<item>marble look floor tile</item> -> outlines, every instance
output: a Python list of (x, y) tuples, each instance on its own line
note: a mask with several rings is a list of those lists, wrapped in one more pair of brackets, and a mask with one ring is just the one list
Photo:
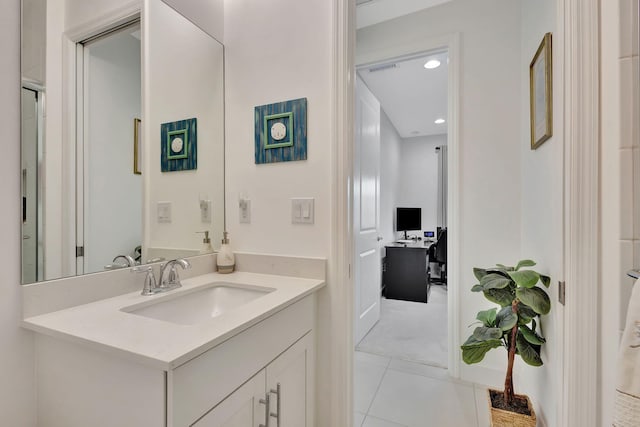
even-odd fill
[(362, 427), (408, 427), (401, 424), (399, 424), (378, 418), (370, 416), (367, 416)]
[(360, 427), (362, 426), (365, 419), (365, 415), (361, 413), (356, 411), (355, 413), (354, 411), (354, 422), (353, 427)]
[(460, 384), (392, 370), (388, 370), (384, 377), (367, 415), (387, 420), (410, 427), (423, 427), (428, 424), (440, 427), (477, 427), (477, 421), (475, 396), (473, 387), (465, 384)]
[(392, 359), (388, 367), (389, 369), (406, 373), (419, 375), (433, 378), (447, 381), (451, 379), (448, 374), (448, 370), (439, 367), (398, 359)]
[(476, 403), (477, 418), (478, 422), (478, 427), (490, 427), (490, 415), (487, 392), (487, 388), (479, 385), (474, 385), (474, 391)]
[(354, 364), (361, 362), (364, 362), (374, 364), (378, 366), (387, 367), (391, 361), (390, 357), (359, 351), (355, 351), (354, 360)]
[(363, 356), (358, 356), (354, 362), (354, 411), (366, 414), (378, 390), (380, 383), (387, 368), (385, 364), (381, 363), (381, 359), (365, 360), (369, 358), (365, 356), (362, 360), (358, 360)]

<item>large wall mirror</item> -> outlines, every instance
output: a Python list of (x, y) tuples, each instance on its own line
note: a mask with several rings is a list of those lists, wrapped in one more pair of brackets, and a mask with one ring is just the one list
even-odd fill
[(22, 0), (22, 280), (23, 284), (126, 267), (130, 265), (199, 254), (203, 248), (204, 231), (208, 232), (214, 249), (218, 247), (224, 228), (224, 46), (162, 0), (140, 0), (139, 4), (124, 0)]

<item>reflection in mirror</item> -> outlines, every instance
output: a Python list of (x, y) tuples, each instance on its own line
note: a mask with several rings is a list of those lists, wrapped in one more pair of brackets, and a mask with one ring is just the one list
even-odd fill
[[(215, 249), (221, 240), (224, 225), (224, 158), (223, 45), (161, 0), (145, 0), (136, 7), (113, 0), (93, 0), (90, 7), (77, 0), (23, 0), (22, 43), (22, 202), (23, 238), (22, 253), (23, 283), (27, 283), (125, 267), (133, 264), (198, 254), (203, 249), (201, 231), (209, 231)], [(186, 131), (175, 124), (189, 124)]]

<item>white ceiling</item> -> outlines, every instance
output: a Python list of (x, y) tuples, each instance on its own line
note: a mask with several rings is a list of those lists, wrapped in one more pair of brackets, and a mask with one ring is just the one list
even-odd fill
[[(367, 86), (380, 102), (381, 106), (402, 138), (430, 135), (447, 133), (447, 123), (435, 125), (434, 121), (439, 118), (447, 119), (447, 79), (448, 61), (446, 52), (441, 52), (412, 59), (362, 68), (358, 70), (358, 74)], [(424, 69), (424, 63), (430, 59), (437, 59), (442, 63), (437, 69)], [(379, 71), (371, 71), (379, 67)]]
[(356, 0), (357, 6), (357, 28), (361, 28), (372, 25), (405, 15), (424, 9), (439, 5), (452, 0)]

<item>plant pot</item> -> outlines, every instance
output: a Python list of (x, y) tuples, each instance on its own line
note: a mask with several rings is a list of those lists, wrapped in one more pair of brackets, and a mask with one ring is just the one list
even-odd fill
[(530, 400), (527, 395), (514, 395), (518, 398), (525, 399), (531, 415), (521, 414), (493, 407), (491, 397), (491, 392), (498, 393), (502, 393), (502, 391), (489, 389), (487, 394), (488, 398), (491, 417), (491, 427), (536, 427), (537, 423), (536, 416)]

